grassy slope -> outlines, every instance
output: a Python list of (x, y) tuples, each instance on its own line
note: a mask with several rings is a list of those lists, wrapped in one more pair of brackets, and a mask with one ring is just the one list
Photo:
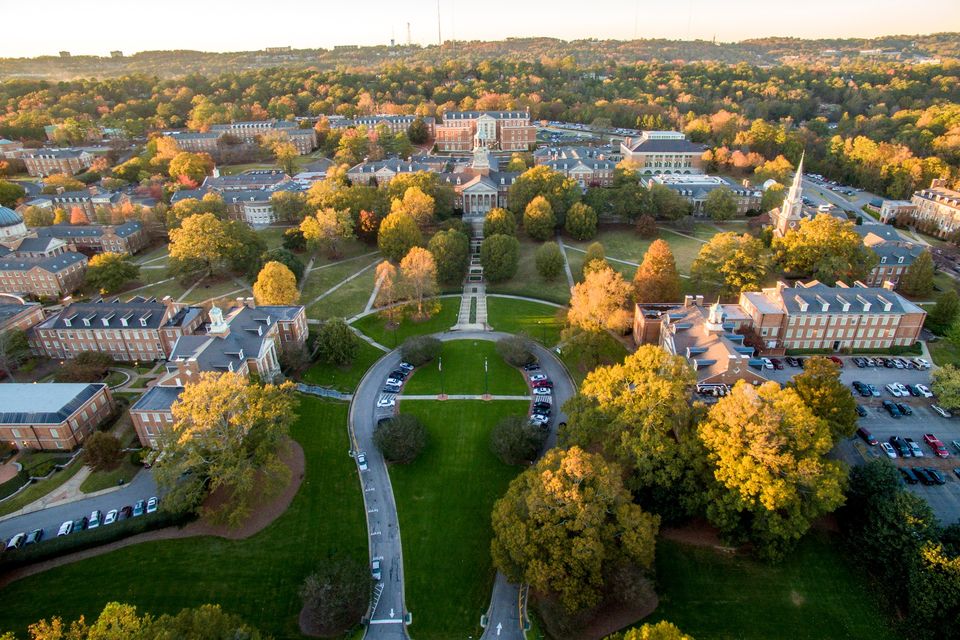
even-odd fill
[(376, 273), (375, 268), (367, 271), (344, 285), (331, 294), (307, 309), (307, 317), (325, 320), (335, 317), (349, 318), (364, 311), (375, 285)]
[(521, 239), (518, 269), (514, 277), (504, 282), (487, 284), (487, 292), (518, 295), (547, 300), (565, 305), (569, 299), (570, 295), (569, 287), (565, 275), (561, 273), (551, 281), (546, 281), (538, 274), (535, 264), (535, 253), (541, 243), (527, 239)]
[[(529, 392), (520, 372), (503, 361), (496, 351), (495, 343), (481, 340), (457, 340), (443, 343), (442, 357), (443, 363), (443, 391), (448, 394), (484, 394), (484, 359), (486, 358), (489, 370), (488, 375), (489, 392), (494, 395), (525, 395)], [(440, 393), (440, 373), (437, 362), (431, 362), (418, 369), (409, 379), (404, 387), (404, 394), (436, 395)]]
[(489, 433), (498, 420), (507, 415), (524, 413), (528, 406), (525, 402), (502, 401), (485, 403), (480, 401), (408, 401), (403, 404), (403, 412), (418, 415), (429, 430), (429, 444), (419, 459), (411, 465), (390, 467), (391, 479), (397, 502), (403, 543), (407, 605), (414, 615), (410, 635), (420, 640), (479, 637), (479, 618), (488, 606), (493, 577), (489, 546), (492, 533), (490, 518), (493, 502), (504, 493), (510, 480), (520, 469), (504, 465), (490, 452)]
[(337, 284), (378, 260), (374, 255), (368, 257), (349, 260), (320, 269), (315, 269), (307, 275), (301, 296), (301, 303), (309, 305), (319, 296)]
[(137, 473), (143, 470), (142, 465), (135, 465), (130, 462), (129, 455), (125, 455), (114, 469), (94, 471), (80, 484), (80, 491), (86, 493), (92, 493), (104, 489), (116, 486), (122, 480), (124, 484), (129, 483)]
[[(594, 240), (586, 241), (564, 241), (570, 246), (586, 250), (589, 245), (598, 240), (603, 245), (606, 256), (640, 264), (644, 254), (653, 240), (644, 239), (631, 230), (625, 229), (607, 230), (601, 231)], [(702, 243), (687, 237), (675, 233), (668, 229), (661, 228), (658, 237), (669, 244), (674, 255), (679, 273), (688, 274), (690, 266), (700, 250)], [(688, 234), (707, 240), (718, 232), (715, 228), (704, 226), (702, 230), (698, 229)], [(636, 268), (629, 265), (619, 265), (629, 270), (629, 276), (631, 279)], [(567, 252), (573, 269), (573, 256), (580, 252)], [(582, 263), (583, 254), (579, 254), (579, 262)], [(579, 274), (575, 269), (574, 276), (576, 279)]]
[(371, 338), (387, 347), (399, 346), (408, 337), (416, 335), (422, 335), (446, 331), (456, 323), (460, 304), (460, 297), (440, 298), (441, 310), (425, 322), (414, 322), (405, 318), (395, 332), (386, 328), (385, 321), (376, 314), (371, 314), (354, 322), (353, 326)]
[(349, 447), (346, 427), (347, 405), (303, 397), (293, 434), (305, 450), (307, 464), (305, 480), (288, 511), (265, 530), (247, 540), (231, 541), (215, 538), (195, 538), (141, 544), (65, 566), (15, 582), (0, 593), (4, 606), (0, 612), (0, 629), (23, 633), (28, 623), (57, 614), (71, 620), (85, 614), (88, 620), (96, 616), (106, 603), (114, 600), (134, 604), (141, 610), (157, 614), (214, 602), (277, 638), (299, 638), (297, 618), (300, 607), (297, 591), (303, 580), (331, 550), (348, 553), (366, 563), (367, 546), (362, 501), (354, 463), (346, 454)]
[(303, 381), (311, 384), (330, 387), (345, 392), (353, 392), (364, 373), (385, 353), (365, 341), (361, 340), (358, 356), (349, 367), (343, 368), (323, 362), (318, 362), (312, 365), (303, 375)]
[(525, 334), (547, 346), (553, 346), (558, 342), (564, 322), (565, 311), (545, 304), (487, 296), (488, 323), (496, 330), (517, 334)]
[(660, 540), (657, 550), (657, 574), (660, 605), (648, 622), (664, 619), (675, 623), (686, 633), (700, 640), (721, 639), (738, 640), (780, 638), (800, 640), (854, 638), (886, 639), (895, 637), (885, 625), (883, 612), (866, 590), (864, 580), (844, 559), (839, 548), (825, 537), (811, 533), (782, 564), (770, 565), (720, 554), (711, 549), (694, 547)]

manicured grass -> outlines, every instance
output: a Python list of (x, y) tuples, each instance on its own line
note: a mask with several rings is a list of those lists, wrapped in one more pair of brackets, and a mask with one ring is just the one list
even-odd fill
[(862, 573), (848, 563), (836, 542), (823, 535), (811, 534), (780, 564), (765, 564), (703, 548), (661, 540), (657, 547), (657, 577), (660, 606), (645, 623), (667, 619), (698, 640), (741, 640), (779, 638), (802, 640), (849, 638), (868, 638), (880, 640), (895, 637), (885, 623), (885, 613), (867, 589)]
[(328, 387), (349, 393), (354, 391), (363, 375), (381, 356), (385, 353), (365, 341), (361, 340), (358, 355), (349, 367), (343, 368), (323, 362), (314, 363), (302, 376), (304, 383)]
[[(169, 253), (169, 245), (165, 243), (155, 246), (147, 251), (139, 253), (133, 258), (135, 263), (142, 264), (159, 257), (164, 256)], [(150, 262), (150, 264), (159, 264), (160, 260), (156, 262)]]
[[(458, 394), (483, 394), (485, 390), (484, 362), (485, 358), (488, 367), (487, 382), (490, 395), (527, 395), (529, 390), (519, 371), (505, 362), (496, 351), (496, 343), (483, 340), (457, 340), (443, 343), (441, 355), (443, 369), (442, 374), (443, 392), (449, 395)], [(435, 395), (441, 393), (441, 372), (438, 368), (438, 362), (434, 361), (420, 367), (410, 376), (403, 389), (404, 394), (419, 395)]]
[(931, 357), (936, 365), (941, 366), (948, 364), (960, 365), (960, 349), (949, 340), (945, 338), (940, 338), (939, 340), (931, 342), (927, 342), (927, 346), (930, 352)]
[(114, 469), (93, 471), (80, 485), (80, 491), (84, 493), (91, 493), (116, 486), (122, 482), (126, 485), (133, 480), (137, 473), (143, 470), (142, 465), (135, 465), (130, 462), (128, 455), (125, 455), (119, 463)]
[(267, 245), (268, 249), (273, 249), (281, 247), (283, 237), (285, 233), (290, 227), (281, 227), (271, 226), (257, 230), (257, 234)]
[(561, 304), (565, 304), (569, 301), (570, 295), (569, 286), (565, 275), (562, 271), (556, 278), (548, 281), (543, 279), (536, 270), (535, 261), (535, 253), (541, 243), (527, 239), (520, 239), (520, 252), (517, 272), (514, 277), (507, 281), (498, 283), (487, 283), (486, 289), (488, 293), (496, 293), (517, 295), (547, 300)]
[[(565, 241), (568, 246), (568, 255), (575, 280), (579, 278), (581, 268), (574, 269), (572, 257), (578, 252), (570, 252), (569, 247), (578, 248), (585, 251), (589, 245), (598, 240), (603, 245), (606, 256), (633, 263), (640, 264), (646, 251), (654, 239), (644, 239), (629, 227), (621, 227), (614, 229), (605, 229), (600, 231), (595, 239), (588, 241)], [(689, 274), (690, 266), (698, 254), (703, 243), (682, 235), (660, 226), (658, 237), (668, 243), (674, 255), (679, 273)], [(714, 227), (703, 225), (697, 225), (694, 230), (686, 234), (707, 239), (718, 233)], [(617, 268), (623, 267), (629, 269), (629, 278), (632, 278), (637, 268), (630, 265), (618, 265), (614, 263)], [(583, 253), (578, 257), (581, 265)]]
[(350, 260), (345, 260), (324, 268), (312, 270), (308, 275), (301, 294), (301, 303), (311, 305), (316, 298), (325, 293), (334, 286), (379, 260), (376, 256)]
[(205, 279), (188, 294), (183, 297), (183, 302), (196, 303), (228, 296), (232, 299), (238, 297), (252, 297), (252, 291), (242, 287), (249, 284), (241, 276), (236, 279), (227, 277), (223, 278), (216, 278), (210, 277)]
[[(144, 543), (57, 568), (13, 583), (0, 593), (4, 606), (0, 612), (0, 628), (24, 635), (27, 625), (41, 618), (58, 615), (68, 620), (95, 618), (106, 602), (116, 601), (134, 604), (140, 612), (170, 613), (207, 603), (217, 603), (275, 638), (301, 638), (296, 620), (301, 606), (297, 592), (305, 577), (331, 552), (344, 552), (366, 565), (367, 545), (362, 499), (354, 462), (348, 457), (347, 405), (303, 396), (293, 434), (306, 452), (305, 480), (287, 511), (265, 530), (247, 540), (233, 541), (211, 537)], [(95, 588), (81, 588), (77, 585), (95, 585)]]
[[(561, 358), (578, 388), (585, 378), (587, 374), (595, 368), (582, 352), (571, 347), (561, 346)], [(624, 345), (605, 332), (603, 343), (600, 350), (600, 362), (598, 366), (622, 362), (628, 352)]]
[(0, 503), (0, 516), (12, 513), (54, 491), (71, 478), (84, 466), (82, 460), (76, 460), (70, 466), (55, 473), (49, 478), (30, 485), (15, 496)]
[(566, 310), (548, 305), (533, 302), (488, 296), (487, 301), (488, 322), (495, 330), (509, 333), (526, 335), (546, 346), (553, 346), (559, 341), (565, 318)]
[(403, 546), (407, 607), (414, 614), (410, 635), (419, 640), (480, 637), (479, 619), (488, 606), (494, 574), (490, 553), (492, 504), (504, 493), (509, 482), (521, 469), (502, 464), (489, 449), (490, 430), (502, 417), (526, 413), (528, 403), (508, 401), (405, 401), (401, 407), (402, 412), (417, 415), (427, 427), (430, 441), (421, 456), (411, 465), (390, 467), (391, 480), (398, 508)]
[(408, 318), (404, 318), (395, 330), (387, 328), (385, 320), (375, 313), (366, 316), (352, 323), (354, 327), (381, 344), (390, 348), (400, 346), (406, 338), (417, 335), (423, 335), (446, 331), (456, 324), (460, 305), (460, 297), (439, 298), (440, 310), (430, 318), (421, 322), (415, 322)]
[(325, 320), (334, 317), (340, 317), (349, 318), (364, 311), (375, 285), (376, 275), (376, 269), (372, 268), (344, 285), (322, 300), (307, 308), (307, 317)]

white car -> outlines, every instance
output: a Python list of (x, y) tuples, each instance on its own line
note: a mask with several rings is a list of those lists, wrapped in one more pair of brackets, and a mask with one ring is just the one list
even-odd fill
[(385, 384), (388, 386), (392, 386), (401, 387), (403, 383), (402, 379), (392, 377), (387, 379)]
[(101, 519), (102, 515), (100, 510), (96, 510), (91, 513), (89, 518), (88, 527), (86, 528), (91, 529), (99, 527), (101, 523)]
[(944, 418), (951, 418), (952, 414), (951, 412), (938, 405), (931, 405), (931, 409)]
[(360, 471), (366, 471), (368, 468), (367, 462), (365, 454), (361, 452), (357, 454), (356, 460)]
[(109, 525), (113, 523), (117, 520), (119, 512), (115, 509), (108, 511), (105, 517), (103, 523), (104, 526)]
[(890, 383), (885, 386), (886, 390), (895, 397), (901, 397), (902, 395), (898, 385), (895, 383)]
[(916, 384), (916, 388), (920, 393), (922, 397), (927, 398), (931, 398), (935, 396), (930, 389), (926, 385), (920, 384)]
[(153, 513), (157, 511), (158, 507), (158, 497), (152, 497), (147, 501), (146, 512), (148, 514)]
[(371, 564), (371, 576), (374, 580), (378, 581), (382, 580), (381, 563), (379, 559), (374, 559)]
[(395, 396), (381, 395), (377, 402), (377, 408), (387, 408), (394, 407), (396, 403)]
[(894, 383), (900, 392), (901, 397), (907, 397), (911, 396), (908, 388), (904, 384), (900, 383)]
[(916, 442), (910, 438), (906, 438), (905, 441), (910, 450), (913, 457), (924, 457), (924, 452)]
[(918, 369), (929, 369), (931, 366), (930, 362), (923, 358), (917, 357), (912, 359), (913, 363), (917, 366)]
[(57, 535), (58, 537), (68, 535), (72, 532), (73, 528), (73, 520), (69, 520), (62, 523), (58, 531)]
[(530, 381), (533, 382), (543, 381), (548, 379), (546, 375), (541, 373), (537, 373), (539, 374), (534, 374), (529, 377)]
[(896, 458), (897, 456), (896, 452), (892, 445), (888, 442), (880, 442), (880, 447), (888, 457), (892, 458)]
[(769, 358), (763, 357), (761, 360), (763, 364), (763, 368), (766, 369), (774, 369), (774, 367), (773, 363)]
[(534, 395), (543, 396), (552, 396), (552, 389), (548, 387), (537, 387), (533, 389)]

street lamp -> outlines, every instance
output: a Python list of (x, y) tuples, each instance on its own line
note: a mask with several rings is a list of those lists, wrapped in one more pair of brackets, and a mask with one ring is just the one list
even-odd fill
[(488, 383), (488, 360), (485, 356), (484, 362), (485, 382), (485, 395), (489, 396)]
[(444, 390), (442, 370), (442, 356), (438, 356), (438, 370), (439, 374), (440, 386), (441, 396), (444, 395)]

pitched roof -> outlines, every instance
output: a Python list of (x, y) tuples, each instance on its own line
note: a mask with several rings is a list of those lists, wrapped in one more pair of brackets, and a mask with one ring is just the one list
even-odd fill
[(183, 391), (183, 387), (177, 386), (161, 386), (157, 385), (152, 387), (145, 393), (130, 407), (130, 411), (169, 411), (171, 406), (176, 402)]
[(634, 153), (701, 153), (707, 149), (706, 145), (693, 143), (684, 139), (648, 139), (635, 141), (628, 149)]
[(66, 252), (55, 256), (27, 257), (18, 257), (14, 255), (8, 255), (0, 259), (0, 270), (17, 271), (28, 271), (36, 266), (51, 273), (56, 273), (76, 264), (87, 262), (87, 258), (83, 254), (72, 252)]
[[(156, 329), (163, 325), (168, 306), (154, 298), (148, 299), (137, 297), (123, 303), (117, 298), (108, 301), (102, 299), (95, 302), (80, 302), (72, 303), (58, 313), (37, 326), (44, 329), (61, 328), (82, 328), (86, 327), (120, 329), (127, 328), (140, 330), (145, 328)], [(127, 324), (123, 324), (124, 319)]]

